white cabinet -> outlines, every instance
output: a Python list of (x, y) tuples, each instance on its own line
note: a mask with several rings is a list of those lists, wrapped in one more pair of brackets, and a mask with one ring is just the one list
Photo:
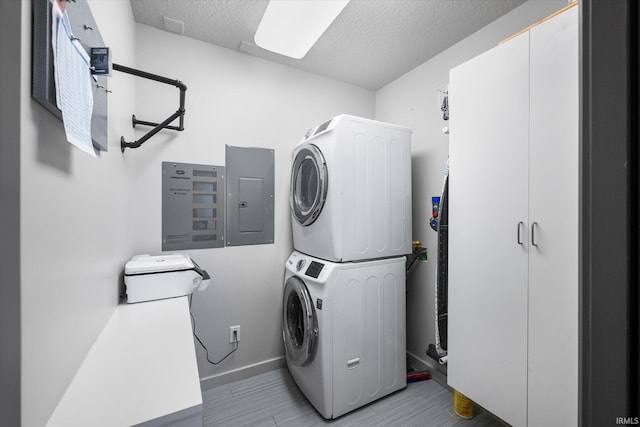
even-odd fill
[(450, 74), (450, 112), (449, 343), (448, 384), (514, 426), (577, 426), (578, 357), (578, 9), (574, 7), (519, 36), (452, 70)]
[(577, 426), (578, 406), (578, 304), (579, 158), (579, 77), (578, 8), (574, 8), (530, 30), (530, 76), (529, 221), (534, 230), (535, 241), (529, 245), (529, 265), (528, 394), (529, 398), (528, 413), (529, 426)]
[(450, 107), (449, 246), (448, 383), (511, 424), (523, 424), (525, 420), (527, 372), (527, 250), (525, 245), (517, 243), (518, 232), (522, 242), (526, 242), (526, 227), (528, 203), (528, 98), (529, 62), (528, 55), (529, 35), (525, 34), (478, 57), (450, 71)]

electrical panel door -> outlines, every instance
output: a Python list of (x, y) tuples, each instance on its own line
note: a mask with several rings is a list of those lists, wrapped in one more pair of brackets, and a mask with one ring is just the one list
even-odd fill
[(274, 243), (274, 149), (237, 147), (226, 145), (227, 192), (226, 227), (226, 245), (231, 246)]

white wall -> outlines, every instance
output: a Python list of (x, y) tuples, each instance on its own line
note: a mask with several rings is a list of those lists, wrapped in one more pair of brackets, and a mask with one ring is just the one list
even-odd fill
[[(432, 368), (439, 365), (425, 354), (428, 343), (435, 343), (434, 324), (434, 289), (437, 254), (436, 234), (428, 225), (432, 211), (430, 198), (441, 194), (444, 167), (448, 156), (448, 137), (441, 130), (448, 123), (443, 121), (437, 98), (437, 88), (448, 83), (448, 73), (450, 69), (496, 46), (500, 41), (566, 5), (566, 0), (530, 0), (522, 5), (433, 58), (380, 89), (376, 93), (376, 119), (413, 127), (412, 149), (413, 221), (413, 238), (421, 240), (429, 252), (429, 262), (419, 264), (408, 278), (407, 333), (407, 349), (410, 355)], [(478, 226), (482, 226), (482, 217), (490, 214), (490, 200), (487, 206), (477, 206)]]
[[(21, 227), (22, 395), (22, 426), (44, 425), (93, 342), (118, 303), (119, 282), (123, 265), (131, 253), (132, 162), (119, 152), (119, 138), (122, 132), (132, 134), (127, 125), (131, 120), (122, 114), (134, 104), (135, 87), (132, 79), (115, 74), (110, 82), (111, 93), (109, 107), (109, 151), (95, 160), (66, 142), (62, 123), (31, 98), (31, 0), (22, 0), (21, 117), (20, 153)], [(132, 41), (135, 36), (131, 7), (128, 0), (93, 0), (90, 5), (106, 44), (112, 47), (118, 61), (134, 62), (134, 53)]]
[[(219, 376), (237, 370), (242, 377), (281, 364), (283, 353), (281, 329), (284, 264), (292, 249), (288, 200), (291, 152), (306, 130), (341, 112), (373, 118), (375, 97), (373, 92), (261, 59), (138, 24), (136, 28), (136, 68), (182, 81), (187, 85), (185, 132), (163, 131), (135, 150), (127, 150), (125, 157), (135, 157), (135, 224), (134, 245), (136, 253), (161, 253), (161, 161), (168, 161), (220, 165), (225, 163), (225, 144), (246, 147), (275, 148), (275, 244), (186, 251), (212, 275), (212, 283), (206, 291), (194, 294), (193, 307), (198, 334), (209, 347), (210, 359), (217, 360), (229, 352), (229, 326), (241, 325), (241, 341), (238, 351), (217, 367), (208, 364), (201, 349), (197, 349), (200, 374), (206, 388), (222, 380)], [(178, 89), (147, 80), (137, 83), (136, 108), (136, 118), (161, 122), (178, 108)], [(148, 130), (140, 129), (138, 137)]]

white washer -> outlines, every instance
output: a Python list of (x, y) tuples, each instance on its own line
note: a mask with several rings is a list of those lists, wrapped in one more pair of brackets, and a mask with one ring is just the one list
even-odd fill
[(411, 129), (405, 127), (347, 115), (340, 115), (310, 130), (304, 140), (294, 149), (291, 179), (290, 199), (294, 247), (297, 251), (328, 260), (341, 262), (399, 256), (411, 253), (412, 238), (411, 187)]
[(322, 416), (328, 419), (335, 418), (398, 390), (406, 387), (406, 346), (405, 257), (361, 262), (333, 263), (294, 251), (286, 262), (285, 286), (283, 301), (284, 310), (283, 335), (287, 364), (293, 378), (300, 389)]

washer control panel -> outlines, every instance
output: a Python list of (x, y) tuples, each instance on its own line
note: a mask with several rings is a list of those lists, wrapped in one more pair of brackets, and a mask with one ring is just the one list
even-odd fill
[(311, 261), (311, 262), (305, 273), (306, 276), (312, 277), (317, 279), (319, 276), (324, 266), (324, 264), (315, 261)]

